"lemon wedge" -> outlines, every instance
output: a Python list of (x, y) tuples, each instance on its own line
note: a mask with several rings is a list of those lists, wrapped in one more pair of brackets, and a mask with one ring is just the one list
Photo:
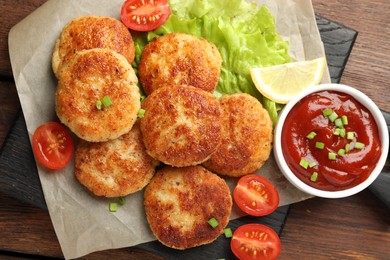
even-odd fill
[(313, 60), (292, 62), (284, 64), (261, 68), (252, 68), (250, 71), (252, 79), (256, 87), (260, 92), (263, 95), (276, 103), (285, 104), (297, 95), (307, 88), (319, 84), (323, 76), (326, 63), (326, 57), (321, 57)]

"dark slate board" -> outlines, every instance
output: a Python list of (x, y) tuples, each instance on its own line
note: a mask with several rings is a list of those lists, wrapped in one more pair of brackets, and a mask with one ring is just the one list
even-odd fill
[[(24, 202), (43, 209), (47, 209), (38, 175), (27, 132), (25, 121), (21, 111), (20, 114), (9, 134), (0, 153), (0, 192), (18, 199)], [(357, 32), (318, 15), (316, 15), (316, 20), (324, 45), (332, 82), (336, 83), (340, 81), (341, 76), (353, 45), (357, 36)], [(181, 257), (188, 259), (215, 259), (223, 257), (227, 259), (235, 259), (229, 249), (229, 240), (221, 236), (214, 243), (207, 245), (183, 251), (179, 251), (168, 248), (156, 241), (139, 245), (137, 247), (168, 259), (174, 259)], [(280, 235), (289, 211), (289, 206), (284, 206), (278, 208), (274, 213), (268, 216), (259, 218), (251, 217), (243, 217), (232, 221), (228, 224), (233, 230), (237, 227), (245, 223), (260, 223), (265, 224), (271, 227)]]

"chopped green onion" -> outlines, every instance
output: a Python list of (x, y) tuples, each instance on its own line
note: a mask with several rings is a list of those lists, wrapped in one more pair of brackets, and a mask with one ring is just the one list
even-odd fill
[(341, 130), (340, 128), (340, 137), (345, 137), (346, 133), (346, 131), (343, 127)]
[(305, 158), (301, 158), (299, 163), (300, 165), (301, 166), (306, 169), (308, 168), (309, 164), (309, 163)]
[(112, 103), (112, 102), (109, 96), (104, 96), (101, 100), (102, 104), (106, 107), (110, 106)]
[(99, 110), (103, 109), (102, 108), (102, 103), (99, 99), (96, 103), (96, 108)]
[(317, 181), (318, 175), (318, 173), (317, 172), (313, 172), (313, 173), (310, 178), (311, 181), (313, 182)]
[(139, 118), (143, 118), (145, 113), (145, 110), (141, 108), (138, 112), (137, 117)]
[(231, 238), (233, 234), (232, 235), (232, 231), (231, 228), (225, 228), (224, 230), (224, 234), (226, 238)]
[(336, 160), (337, 156), (337, 154), (332, 152), (329, 152), (328, 155), (328, 159), (331, 160)]
[(364, 147), (365, 145), (364, 144), (360, 142), (356, 142), (354, 146), (354, 148), (359, 149), (365, 148)]
[(340, 148), (342, 149), (339, 149), (337, 154), (340, 156), (341, 156), (345, 155), (346, 151), (347, 150)]
[(320, 142), (316, 142), (315, 147), (319, 149), (324, 149), (325, 145), (324, 143)]
[(340, 135), (340, 131), (341, 129), (340, 128), (336, 128), (333, 132), (333, 134), (339, 136)]
[(309, 139), (313, 139), (317, 134), (313, 131), (309, 133), (306, 137)]
[(329, 117), (328, 117), (331, 122), (335, 122), (335, 121), (338, 117), (337, 113), (336, 112), (332, 112), (330, 116), (329, 114)]
[(344, 126), (341, 118), (337, 118), (334, 123), (335, 123), (336, 127), (343, 128)]
[(124, 197), (119, 197), (119, 203), (120, 205), (124, 205), (126, 201), (126, 198)]
[(347, 139), (349, 140), (353, 140), (354, 138), (354, 132), (347, 132)]
[(349, 152), (351, 148), (351, 145), (350, 144), (346, 144), (345, 149), (346, 152)]
[(116, 212), (118, 209), (118, 203), (114, 202), (111, 202), (109, 205), (109, 211), (112, 212)]
[(143, 102), (146, 98), (146, 96), (145, 95), (141, 95), (140, 98), (140, 102), (143, 103)]
[(348, 119), (346, 115), (343, 115), (342, 118), (343, 125), (348, 125)]
[(327, 117), (331, 115), (333, 111), (332, 109), (328, 108), (329, 109), (325, 109), (323, 112), (323, 115)]
[(316, 166), (318, 164), (315, 162), (310, 162), (309, 165), (310, 168), (312, 168)]
[(217, 220), (213, 217), (212, 218), (208, 220), (208, 224), (213, 228), (216, 228), (219, 224)]

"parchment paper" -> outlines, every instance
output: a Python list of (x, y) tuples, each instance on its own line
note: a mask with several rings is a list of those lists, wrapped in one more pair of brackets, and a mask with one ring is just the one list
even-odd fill
[[(72, 161), (65, 169), (53, 172), (38, 165), (39, 175), (51, 219), (65, 258), (76, 258), (96, 251), (131, 246), (150, 241), (156, 240), (149, 228), (144, 214), (143, 203), (143, 191), (127, 196), (125, 205), (121, 206), (117, 212), (113, 213), (108, 211), (108, 205), (113, 199), (99, 198), (90, 194), (82, 185), (78, 183), (73, 174), (74, 163)], [(109, 16), (119, 19), (120, 10), (123, 0), (50, 0), (14, 27), (9, 33), (9, 48), (14, 77), (25, 118), (30, 139), (36, 127), (46, 122), (56, 119), (54, 108), (54, 94), (57, 82), (51, 70), (51, 55), (54, 45), (64, 25), (74, 18), (84, 15), (92, 15)], [(258, 0), (259, 5), (266, 4), (276, 18), (277, 29), (280, 35), (290, 41), (291, 48), (290, 53), (294, 60), (307, 60), (325, 56), (324, 51), (316, 23), (312, 5), (310, 0), (284, 0), (264, 1)], [(303, 194), (287, 182), (278, 169), (273, 156), (258, 173), (272, 181), (277, 187), (281, 197), (280, 206), (290, 204), (309, 198), (308, 194)], [(329, 72), (326, 68), (323, 83), (330, 82)], [(231, 219), (239, 217), (241, 213), (234, 209), (232, 213)], [(234, 185), (234, 181), (229, 178), (228, 183), (231, 189)]]

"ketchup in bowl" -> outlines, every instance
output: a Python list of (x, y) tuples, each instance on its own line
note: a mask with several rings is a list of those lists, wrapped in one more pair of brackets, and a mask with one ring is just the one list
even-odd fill
[(381, 154), (382, 149), (376, 121), (370, 111), (349, 94), (336, 91), (320, 91), (308, 95), (296, 103), (286, 117), (281, 134), (281, 146), (284, 158), (291, 171), (303, 182), (314, 188), (326, 191), (340, 191), (356, 186), (365, 181), (376, 166)]

